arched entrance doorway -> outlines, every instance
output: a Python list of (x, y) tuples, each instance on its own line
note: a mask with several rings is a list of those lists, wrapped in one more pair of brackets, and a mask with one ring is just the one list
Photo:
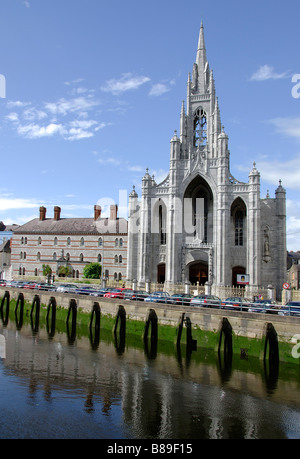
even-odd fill
[(208, 280), (208, 267), (207, 263), (202, 262), (198, 262), (190, 265), (189, 270), (189, 280), (191, 284), (195, 284), (199, 281), (199, 285), (205, 285), (205, 284)]
[(157, 282), (160, 283), (164, 283), (165, 281), (165, 264), (159, 264), (157, 267)]

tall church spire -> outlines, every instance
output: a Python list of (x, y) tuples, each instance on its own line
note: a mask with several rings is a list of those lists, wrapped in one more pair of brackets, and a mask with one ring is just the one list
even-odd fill
[(193, 69), (192, 88), (194, 93), (204, 94), (207, 93), (208, 87), (210, 80), (210, 72), (206, 54), (206, 49), (204, 35), (204, 31), (203, 22), (201, 22), (198, 44), (196, 60)]
[(207, 63), (206, 50), (204, 34), (204, 30), (203, 23), (201, 20), (200, 34), (199, 32), (198, 48), (197, 51), (196, 64), (198, 65), (198, 69), (199, 73), (204, 71), (206, 63)]

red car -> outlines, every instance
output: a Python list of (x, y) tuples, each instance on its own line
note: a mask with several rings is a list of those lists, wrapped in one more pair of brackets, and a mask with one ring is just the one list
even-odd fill
[(126, 292), (130, 291), (133, 289), (123, 288), (116, 288), (104, 294), (104, 297), (109, 298), (116, 298), (123, 299)]
[(26, 282), (28, 283), (24, 283), (23, 288), (26, 289), (36, 289), (38, 285), (37, 283), (33, 282)]

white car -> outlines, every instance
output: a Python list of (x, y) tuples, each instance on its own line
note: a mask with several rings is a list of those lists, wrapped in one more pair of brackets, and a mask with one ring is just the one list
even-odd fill
[(192, 306), (211, 307), (220, 307), (222, 302), (221, 299), (216, 296), (212, 295), (197, 295), (191, 299), (190, 304)]
[(78, 286), (74, 284), (69, 284), (65, 283), (67, 284), (60, 284), (56, 289), (57, 292), (64, 293), (76, 293), (76, 291), (78, 288)]

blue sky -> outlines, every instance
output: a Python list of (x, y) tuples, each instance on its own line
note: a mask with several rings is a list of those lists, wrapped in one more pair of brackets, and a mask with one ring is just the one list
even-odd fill
[(169, 143), (175, 129), (179, 130), (179, 122), (182, 100), (186, 100), (186, 82), (195, 61), (200, 24), (203, 19), (208, 59), (214, 74), (222, 121), (228, 135), (231, 154), (231, 172), (239, 181), (247, 181), (254, 160), (261, 175), (261, 195), (273, 197), (280, 179), (287, 192), (287, 250), (300, 250), (300, 102), (297, 76), (300, 72), (299, 24), (300, 4), (298, 0), (285, 0), (284, 5), (277, 0), (243, 2), (239, 0), (183, 1), (175, 0), (129, 1), (77, 0), (0, 0), (0, 73), (6, 82), (5, 97), (0, 98), (0, 152), (1, 156), (0, 219), (7, 224), (21, 224), (37, 217), (40, 205), (47, 206), (47, 216), (53, 217), (53, 207), (58, 204), (62, 209), (62, 217), (91, 217), (95, 203), (104, 206), (114, 201), (119, 204), (121, 215), (125, 212), (126, 196), (134, 185), (140, 195), (141, 179), (147, 167), (158, 182), (167, 176), (169, 165)]

